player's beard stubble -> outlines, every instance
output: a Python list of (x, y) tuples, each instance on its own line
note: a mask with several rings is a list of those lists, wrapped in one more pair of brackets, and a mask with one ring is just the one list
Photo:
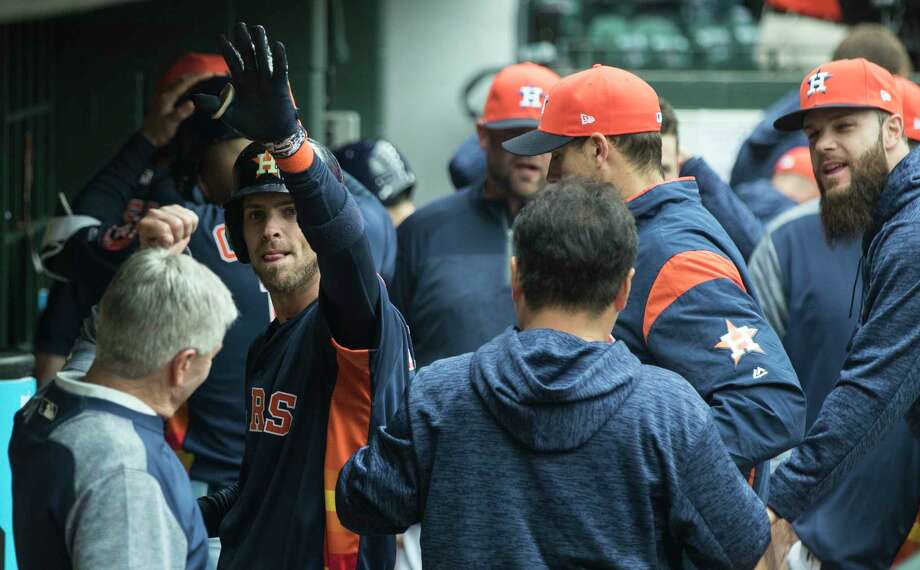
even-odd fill
[(849, 188), (843, 191), (828, 191), (821, 176), (816, 176), (821, 195), (820, 208), (822, 225), (828, 242), (832, 244), (859, 237), (874, 226), (875, 213), (879, 202), (880, 195), (885, 186), (888, 175), (888, 167), (881, 136), (876, 144), (850, 164), (851, 176)]
[(253, 263), (253, 268), (262, 283), (269, 292), (276, 294), (289, 294), (300, 290), (309, 287), (318, 274), (318, 266), (315, 256), (309, 261), (297, 264), (292, 267), (276, 266), (265, 266), (260, 263)]

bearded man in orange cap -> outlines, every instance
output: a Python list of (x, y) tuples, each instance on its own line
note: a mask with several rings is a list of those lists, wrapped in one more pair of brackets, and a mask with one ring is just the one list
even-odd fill
[(905, 418), (915, 435), (920, 424), (920, 371), (916, 351), (920, 330), (916, 325), (920, 309), (920, 268), (915, 260), (920, 241), (920, 157), (908, 149), (901, 95), (892, 74), (862, 58), (825, 63), (807, 74), (800, 88), (800, 109), (776, 120), (775, 127), (787, 130), (803, 129), (809, 140), (813, 164), (821, 194), (821, 220), (828, 239), (833, 242), (862, 235), (861, 292), (858, 308), (859, 322), (837, 382), (804, 440), (772, 477), (769, 504), (776, 549), (779, 555), (794, 538), (786, 521), (795, 521), (817, 500), (836, 487), (857, 462), (878, 444), (899, 419)]

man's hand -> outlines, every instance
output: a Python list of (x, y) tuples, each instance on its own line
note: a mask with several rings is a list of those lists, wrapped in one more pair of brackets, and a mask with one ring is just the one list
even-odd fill
[(786, 557), (790, 549), (799, 540), (791, 524), (787, 521), (778, 517), (772, 510), (768, 508), (768, 514), (771, 526), (771, 542), (761, 560), (757, 565), (756, 570), (788, 570), (788, 566), (786, 563)]
[(145, 117), (141, 132), (155, 147), (160, 148), (169, 143), (175, 135), (180, 124), (193, 113), (195, 108), (192, 101), (186, 101), (178, 105), (176, 103), (193, 85), (214, 75), (210, 73), (200, 73), (182, 76), (157, 96), (151, 108)]
[[(305, 137), (292, 97), (288, 80), (288, 67), (284, 46), (276, 40), (270, 51), (265, 30), (262, 26), (249, 26), (239, 22), (234, 29), (232, 44), (222, 35), (219, 41), (224, 58), (230, 70), (233, 89), (232, 98), (219, 118), (249, 139), (271, 146), (295, 145), (297, 150)], [(227, 93), (222, 93), (222, 99), (207, 95), (196, 95), (192, 98), (200, 109), (213, 114), (219, 110), (227, 99)]]
[(141, 249), (156, 247), (168, 249), (171, 254), (179, 254), (184, 251), (198, 225), (198, 217), (193, 211), (178, 205), (171, 205), (160, 208), (149, 210), (137, 227)]

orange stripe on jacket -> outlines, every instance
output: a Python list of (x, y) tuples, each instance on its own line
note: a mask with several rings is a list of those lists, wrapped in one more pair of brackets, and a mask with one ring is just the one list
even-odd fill
[(359, 544), (359, 536), (345, 529), (341, 524), (335, 511), (334, 495), (338, 474), (346, 462), (358, 449), (367, 444), (371, 412), (370, 350), (350, 350), (339, 345), (333, 340), (337, 359), (338, 373), (330, 404), (324, 466), (324, 489), (326, 496), (325, 564), (331, 570), (350, 570), (356, 567)]
[(716, 253), (705, 250), (692, 250), (679, 253), (668, 260), (660, 270), (653, 283), (646, 302), (643, 321), (643, 336), (646, 343), (651, 328), (659, 316), (675, 301), (686, 292), (698, 285), (712, 280), (726, 278), (736, 284), (742, 291), (746, 290), (737, 268), (730, 260)]
[(174, 415), (167, 420), (165, 427), (165, 437), (167, 442), (173, 450), (177, 451), (182, 450), (185, 438), (187, 434), (189, 421), (188, 416), (188, 403), (186, 402), (176, 411)]
[(187, 435), (189, 422), (188, 402), (185, 402), (165, 424), (165, 438), (168, 444), (173, 450), (188, 473), (194, 460), (194, 455), (188, 452), (184, 448), (184, 441)]

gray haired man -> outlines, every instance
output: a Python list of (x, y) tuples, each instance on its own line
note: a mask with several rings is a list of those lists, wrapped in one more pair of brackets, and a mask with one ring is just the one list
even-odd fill
[(25, 568), (204, 568), (207, 561), (207, 535), (184, 469), (164, 440), (164, 420), (172, 415), (206, 378), (214, 355), (220, 350), (226, 330), (238, 315), (229, 290), (211, 271), (188, 256), (174, 254), (194, 229), (194, 218), (175, 232), (176, 240), (162, 247), (145, 249), (132, 256), (119, 270), (100, 302), (96, 322), (96, 357), (87, 372), (63, 371), (17, 414), (9, 452), (13, 474), (14, 526), (18, 564)]

